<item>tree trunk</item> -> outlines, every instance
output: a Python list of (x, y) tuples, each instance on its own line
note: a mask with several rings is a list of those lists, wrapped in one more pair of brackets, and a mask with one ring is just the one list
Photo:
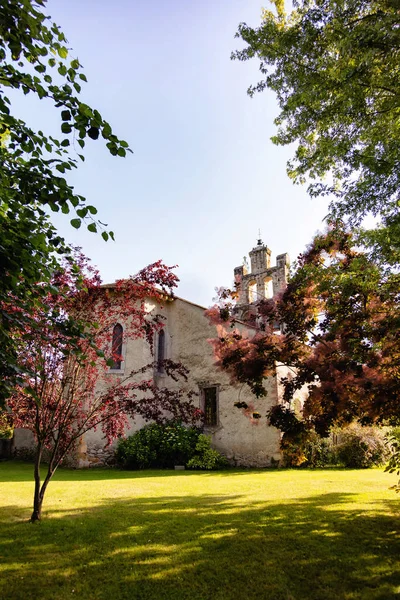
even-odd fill
[(42, 454), (42, 446), (38, 445), (35, 457), (34, 470), (34, 476), (35, 484), (34, 495), (33, 512), (30, 519), (32, 523), (41, 520), (41, 513), (43, 498), (41, 496), (40, 483), (41, 485), (40, 472), (40, 466)]
[(43, 499), (36, 499), (36, 496), (35, 498), (34, 507), (30, 520), (33, 523), (41, 520), (42, 500)]
[(30, 520), (33, 523), (41, 520), (41, 513), (44, 496), (48, 485), (57, 467), (57, 462), (54, 466), (53, 459), (51, 459), (46, 476), (41, 486), (40, 472), (40, 468), (42, 453), (42, 447), (38, 447), (37, 453), (35, 459), (34, 477), (35, 481), (34, 501), (33, 510)]

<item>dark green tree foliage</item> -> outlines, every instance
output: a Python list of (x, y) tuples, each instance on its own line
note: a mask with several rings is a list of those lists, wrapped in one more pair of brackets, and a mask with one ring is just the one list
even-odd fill
[[(82, 152), (88, 139), (103, 138), (111, 155), (125, 156), (129, 144), (115, 137), (110, 126), (97, 111), (80, 101), (81, 85), (87, 81), (78, 59), (71, 56), (64, 33), (44, 14), (45, 0), (0, 0), (0, 282), (0, 403), (7, 397), (9, 388), (18, 376), (14, 339), (23, 328), (30, 312), (47, 292), (45, 284), (59, 267), (57, 256), (68, 255), (69, 249), (46, 217), (47, 211), (61, 211), (67, 215), (73, 209), (76, 214), (70, 223), (77, 229), (84, 220), (89, 230), (96, 232), (101, 224), (95, 220), (96, 208), (87, 204), (66, 180), (64, 175), (76, 167), (78, 160), (85, 160)], [(46, 102), (60, 114), (60, 135), (56, 137), (34, 130), (15, 114), (7, 90), (33, 95)], [(105, 240), (114, 233), (103, 230), (102, 235)]]
[[(258, 56), (263, 79), (249, 90), (249, 94), (269, 88), (276, 93), (281, 112), (275, 121), (279, 129), (273, 140), (278, 145), (297, 144), (294, 160), (288, 164), (289, 175), (298, 183), (309, 179), (311, 195), (329, 195), (333, 198), (331, 208), (340, 217), (348, 217), (352, 223), (358, 223), (368, 213), (381, 216), (385, 224), (395, 230), (384, 235), (389, 246), (393, 236), (399, 241), (400, 139), (400, 13), (398, 0), (299, 0), (290, 14), (285, 14), (282, 1), (275, 0), (276, 12), (264, 11), (262, 23), (257, 29), (241, 24), (237, 35), (246, 43), (246, 48), (234, 53), (233, 58), (245, 60)], [(321, 181), (328, 172), (332, 176)]]

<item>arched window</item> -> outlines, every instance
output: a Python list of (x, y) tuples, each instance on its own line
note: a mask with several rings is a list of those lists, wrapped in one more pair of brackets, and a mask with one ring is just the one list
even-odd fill
[(158, 373), (163, 373), (164, 371), (164, 366), (163, 362), (165, 359), (165, 332), (162, 328), (158, 333), (157, 352), (157, 369)]
[(265, 292), (265, 298), (269, 299), (272, 298), (273, 298), (273, 282), (271, 278), (267, 278), (264, 280)]
[(249, 281), (248, 292), (248, 299), (249, 303), (253, 303), (257, 301), (257, 284), (255, 280), (250, 282)]
[(110, 367), (113, 369), (121, 369), (122, 361), (123, 332), (123, 328), (120, 324), (116, 324), (113, 329), (112, 344), (112, 355), (113, 365)]

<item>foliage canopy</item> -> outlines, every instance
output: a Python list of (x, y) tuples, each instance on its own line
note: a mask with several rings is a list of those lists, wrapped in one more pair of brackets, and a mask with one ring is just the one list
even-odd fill
[[(276, 363), (287, 366), (287, 375), (283, 378), (285, 406), (275, 406), (270, 416), (271, 422), (289, 436), (298, 436), (308, 428), (315, 428), (319, 434), (326, 435), (333, 424), (344, 425), (355, 420), (365, 424), (388, 422), (396, 424), (400, 417), (398, 397), (400, 392), (400, 349), (398, 333), (400, 326), (399, 275), (381, 269), (380, 264), (360, 249), (355, 238), (340, 225), (316, 236), (312, 243), (299, 258), (297, 267), (286, 288), (276, 297), (258, 301), (253, 307), (257, 333), (252, 337), (245, 337), (235, 329), (227, 329), (235, 320), (235, 306), (224, 301), (221, 307), (209, 310), (210, 319), (224, 328), (213, 342), (219, 366), (230, 373), (234, 380), (248, 384), (256, 395), (265, 395), (264, 378), (276, 375)], [(296, 392), (306, 386), (309, 393), (303, 407), (304, 421), (299, 421), (291, 408)], [(282, 326), (276, 331), (277, 322)]]
[[(232, 57), (243, 61), (258, 56), (263, 79), (249, 90), (250, 95), (268, 88), (276, 93), (281, 112), (275, 122), (279, 128), (273, 142), (281, 145), (297, 143), (294, 159), (288, 164), (288, 173), (297, 183), (309, 179), (311, 195), (328, 195), (332, 198), (331, 209), (336, 215), (357, 224), (369, 213), (381, 216), (386, 225), (396, 224), (398, 242), (400, 171), (400, 74), (398, 66), (400, 61), (400, 16), (398, 0), (299, 0), (288, 15), (284, 12), (283, 3), (275, 0), (276, 12), (264, 11), (261, 25), (256, 28), (241, 24), (237, 35), (246, 43), (246, 48), (235, 52)], [(329, 173), (329, 178), (321, 181)]]
[[(95, 140), (102, 137), (111, 155), (125, 156), (129, 148), (126, 142), (117, 138), (99, 112), (80, 100), (81, 87), (87, 80), (78, 59), (72, 56), (63, 31), (44, 14), (45, 0), (0, 0), (0, 276), (2, 284), (0, 290), (0, 402), (6, 398), (10, 390), (6, 383), (16, 381), (20, 373), (13, 336), (14, 332), (33, 325), (29, 317), (30, 311), (34, 311), (47, 291), (45, 287), (59, 267), (58, 257), (69, 254), (70, 250), (47, 218), (48, 211), (76, 212), (70, 224), (77, 229), (84, 220), (89, 230), (95, 232), (103, 225), (95, 220), (96, 208), (87, 204), (84, 197), (76, 193), (65, 177), (85, 157), (82, 153), (89, 138)], [(60, 119), (60, 135), (56, 137), (34, 130), (15, 113), (13, 102), (16, 93), (34, 96), (47, 103), (58, 112)], [(106, 241), (114, 233), (103, 230), (102, 235)]]

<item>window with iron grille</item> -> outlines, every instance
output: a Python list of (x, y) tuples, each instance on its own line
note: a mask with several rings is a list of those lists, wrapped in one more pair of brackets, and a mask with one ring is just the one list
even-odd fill
[(204, 422), (206, 426), (218, 426), (218, 390), (217, 386), (210, 386), (202, 388), (203, 404), (204, 418)]

